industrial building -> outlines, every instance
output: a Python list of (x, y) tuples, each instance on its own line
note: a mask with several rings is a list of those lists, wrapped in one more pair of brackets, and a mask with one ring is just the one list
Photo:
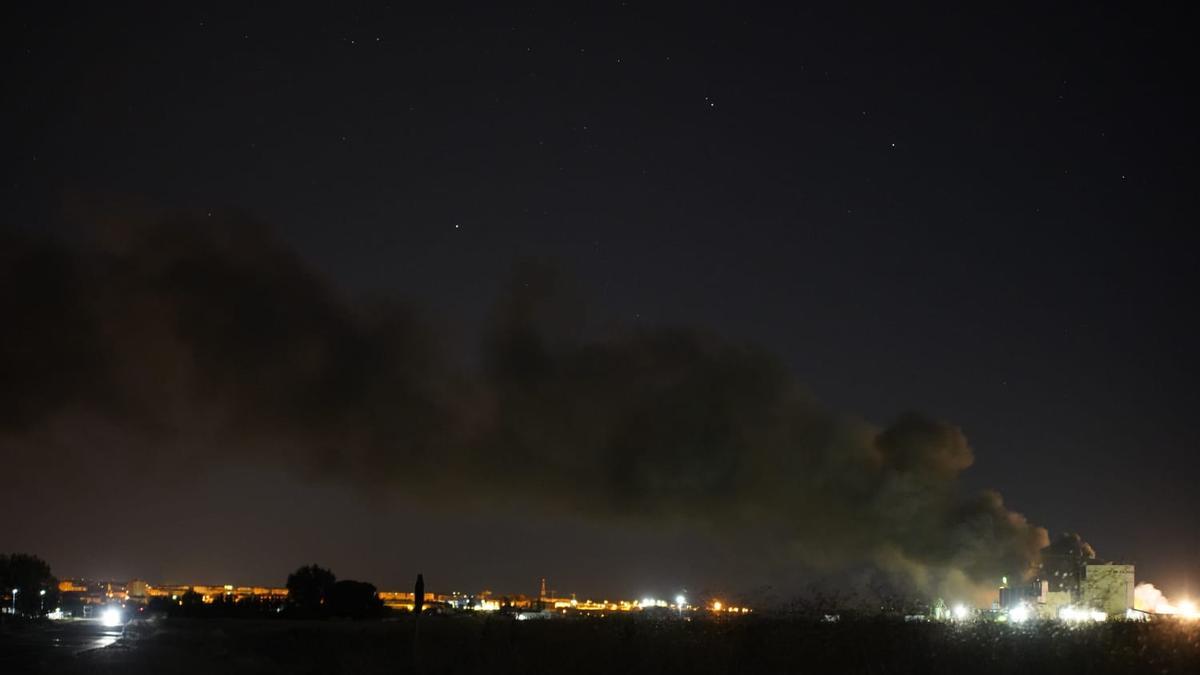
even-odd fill
[(1084, 606), (1097, 609), (1111, 615), (1121, 615), (1134, 608), (1134, 566), (1130, 564), (1088, 564), (1085, 569), (1085, 575), (1081, 585), (1080, 600)]
[(1101, 613), (1109, 617), (1123, 617), (1134, 610), (1135, 568), (1133, 564), (1121, 564), (1076, 558), (1058, 559), (1051, 557), (1045, 561), (1032, 582), (1010, 586), (1005, 582), (999, 589), (1000, 609), (1009, 610), (1025, 605), (1037, 616), (1043, 618), (1058, 618), (1065, 610), (1080, 609)]

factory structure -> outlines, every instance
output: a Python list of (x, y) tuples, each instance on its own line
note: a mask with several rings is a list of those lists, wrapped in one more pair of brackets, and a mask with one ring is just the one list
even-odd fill
[(999, 610), (1033, 618), (1061, 618), (1066, 619), (1085, 618), (1097, 620), (1104, 618), (1144, 618), (1145, 613), (1135, 608), (1135, 565), (1101, 561), (1077, 552), (1045, 553), (1030, 582), (1011, 585), (1004, 579), (999, 589)]

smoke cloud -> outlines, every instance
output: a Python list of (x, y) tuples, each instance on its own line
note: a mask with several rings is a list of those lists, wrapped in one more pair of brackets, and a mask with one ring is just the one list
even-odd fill
[(802, 388), (778, 357), (694, 328), (594, 330), (568, 282), (545, 265), (520, 267), (479, 340), (481, 366), (467, 369), (443, 352), (445, 339), (417, 306), (393, 300), (351, 301), (278, 242), (266, 227), (242, 220), (200, 224), (177, 216), (164, 225), (106, 227), (68, 241), (15, 230), (0, 231), (0, 314), (6, 326), (0, 341), (0, 449), (20, 462), (81, 460), (85, 449), (147, 476), (218, 456), (262, 458), (316, 478), (406, 494), (418, 500), (527, 500), (532, 506), (611, 519), (683, 519), (711, 528), (714, 537), (754, 528), (775, 532), (788, 559), (821, 571), (871, 565), (922, 591), (967, 594), (1024, 572), (1047, 543), (1046, 531), (1008, 509), (996, 492), (966, 492), (958, 480), (974, 456), (961, 430), (912, 412), (884, 427), (828, 410)]

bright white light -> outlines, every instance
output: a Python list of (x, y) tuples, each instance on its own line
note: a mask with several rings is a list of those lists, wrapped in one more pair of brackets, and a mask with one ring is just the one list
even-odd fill
[(1087, 608), (1079, 608), (1068, 606), (1061, 609), (1059, 613), (1059, 618), (1066, 621), (1078, 622), (1092, 620), (1090, 621), (1101, 622), (1107, 620), (1108, 616), (1105, 612)]
[(103, 611), (101, 615), (101, 621), (104, 626), (109, 627), (115, 627), (121, 625), (121, 611), (115, 608), (108, 608)]
[(675, 598), (676, 606), (683, 607), (686, 601), (685, 597), (682, 595), (677, 595)]
[(1015, 623), (1022, 623), (1029, 619), (1030, 613), (1028, 606), (1022, 604), (1009, 610), (1009, 619)]
[(954, 605), (953, 612), (954, 617), (958, 620), (963, 620), (967, 619), (969, 615), (969, 611), (967, 607), (961, 604)]

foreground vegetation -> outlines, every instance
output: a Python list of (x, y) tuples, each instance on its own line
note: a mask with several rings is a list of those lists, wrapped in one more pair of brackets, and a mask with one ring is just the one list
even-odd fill
[(1035, 625), (907, 623), (890, 620), (867, 620), (818, 623), (761, 617), (733, 620), (655, 621), (631, 617), (520, 621), (498, 616), (428, 616), (415, 625), (411, 617), (393, 621), (287, 621), (167, 619), (128, 627), (125, 638), (112, 646), (74, 656), (58, 654), (20, 665), (31, 672), (78, 673), (487, 673), (497, 675), (511, 673), (937, 673), (981, 675), (991, 673), (1200, 673), (1200, 623), (1109, 623), (1070, 627), (1055, 623)]

